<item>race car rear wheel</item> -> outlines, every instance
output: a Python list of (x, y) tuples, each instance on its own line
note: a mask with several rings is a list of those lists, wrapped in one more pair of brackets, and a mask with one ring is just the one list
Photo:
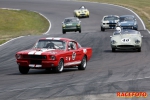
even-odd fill
[(78, 70), (85, 70), (87, 65), (87, 60), (85, 55), (82, 60), (80, 65), (78, 66)]
[(30, 68), (26, 67), (19, 66), (19, 70), (21, 74), (27, 74), (28, 73)]
[(63, 71), (64, 67), (64, 62), (62, 58), (59, 62), (58, 66), (54, 68), (54, 71), (58, 73), (61, 73)]
[(105, 28), (101, 27), (101, 31), (105, 31)]

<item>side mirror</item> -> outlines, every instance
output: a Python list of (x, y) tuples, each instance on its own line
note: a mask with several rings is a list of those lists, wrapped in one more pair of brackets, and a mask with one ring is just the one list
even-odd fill
[(62, 24), (64, 23), (63, 21)]
[(111, 36), (110, 36), (111, 38), (113, 37)]

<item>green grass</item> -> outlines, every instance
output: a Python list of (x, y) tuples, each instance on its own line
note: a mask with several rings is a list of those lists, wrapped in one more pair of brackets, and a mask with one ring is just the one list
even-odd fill
[(42, 16), (35, 12), (28, 11), (24, 10), (14, 10), (0, 9), (0, 44), (1, 44), (15, 37), (29, 35), (38, 35), (43, 33), (47, 31), (49, 27), (49, 22)]
[[(135, 12), (141, 17), (144, 22), (146, 26), (146, 28), (150, 30), (150, 0), (83, 0), (86, 1), (90, 1), (94, 2), (107, 3), (119, 5), (129, 8)], [(78, 0), (80, 1), (82, 0)]]

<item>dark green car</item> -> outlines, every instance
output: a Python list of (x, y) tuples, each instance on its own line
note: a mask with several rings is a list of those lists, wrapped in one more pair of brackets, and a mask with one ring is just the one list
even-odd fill
[(65, 34), (67, 32), (69, 32), (76, 31), (74, 32), (79, 31), (80, 34), (81, 32), (81, 23), (80, 25), (81, 21), (78, 19), (80, 18), (74, 17), (67, 17), (69, 18), (65, 18), (65, 19), (62, 23), (62, 33)]

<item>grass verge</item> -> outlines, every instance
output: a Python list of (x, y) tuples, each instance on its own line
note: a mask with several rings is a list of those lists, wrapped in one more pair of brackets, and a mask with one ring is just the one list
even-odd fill
[(43, 33), (47, 31), (49, 27), (49, 22), (42, 16), (35, 12), (28, 11), (24, 10), (12, 10), (4, 9), (0, 9), (0, 44), (1, 44), (11, 39), (19, 36), (32, 35), (38, 35)]
[[(132, 10), (138, 14), (144, 22), (146, 27), (146, 28), (150, 30), (150, 0), (84, 0), (84, 1), (98, 2), (103, 3), (108, 3), (122, 6), (126, 7)], [(79, 1), (83, 1), (83, 0), (79, 0)]]

